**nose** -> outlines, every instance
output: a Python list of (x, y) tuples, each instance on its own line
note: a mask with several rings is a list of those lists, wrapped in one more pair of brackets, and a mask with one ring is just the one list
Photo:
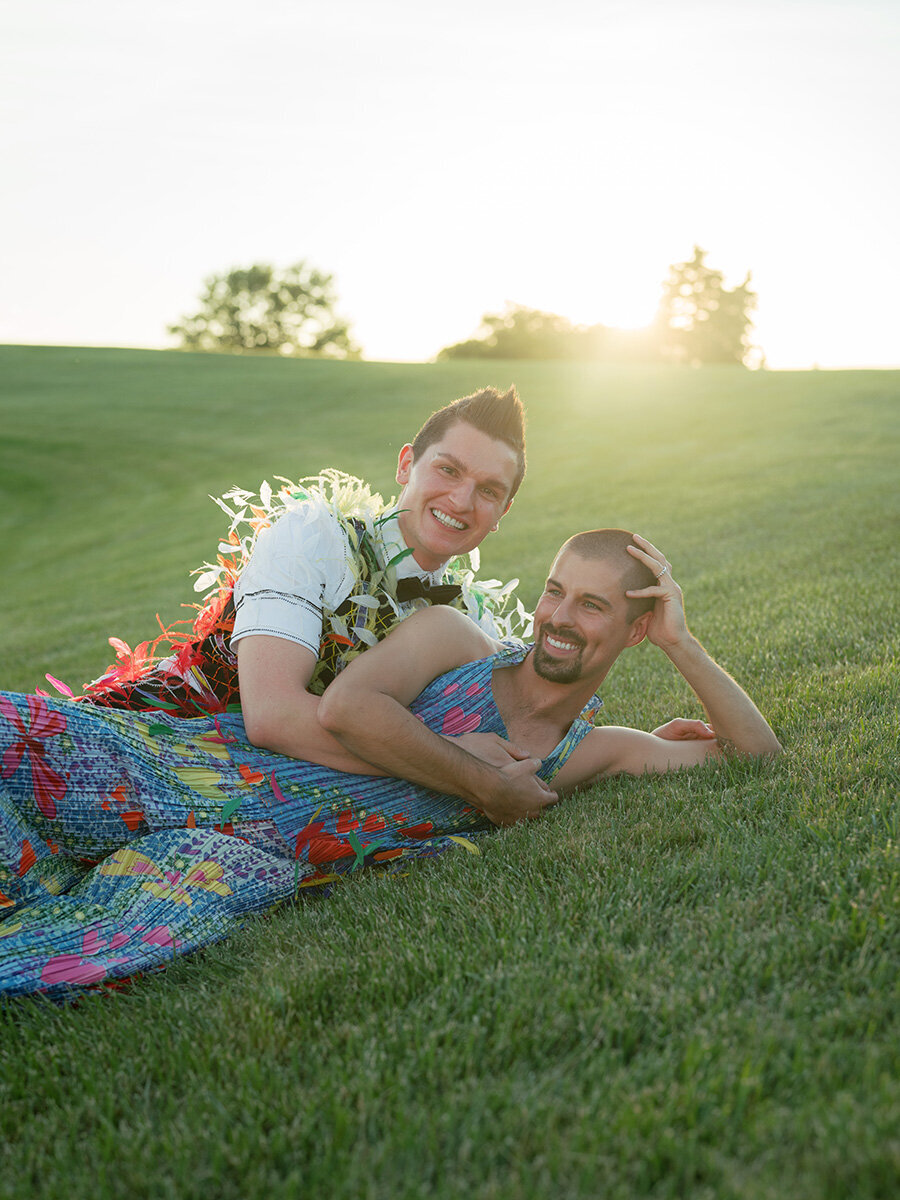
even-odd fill
[(455, 509), (460, 512), (468, 511), (474, 506), (475, 485), (471, 480), (459, 479), (454, 484), (448, 494), (453, 503)]
[(572, 602), (568, 597), (560, 600), (553, 611), (551, 618), (551, 623), (558, 627), (572, 627), (574, 623), (573, 617), (574, 611)]

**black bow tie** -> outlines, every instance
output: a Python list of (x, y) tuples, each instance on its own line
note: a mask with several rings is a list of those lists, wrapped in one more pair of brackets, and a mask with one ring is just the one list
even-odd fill
[(404, 602), (418, 598), (422, 598), (434, 604), (448, 604), (461, 595), (461, 587), (453, 584), (438, 584), (432, 585), (424, 582), (417, 577), (410, 577), (397, 580), (397, 601)]

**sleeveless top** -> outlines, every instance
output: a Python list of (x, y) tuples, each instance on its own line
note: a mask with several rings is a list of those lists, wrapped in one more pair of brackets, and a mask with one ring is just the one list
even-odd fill
[[(350, 864), (339, 861), (350, 856), (360, 864), (441, 852), (451, 838), (485, 832), (495, 827), (482, 812), (460, 797), (400, 779), (342, 773), (326, 767), (271, 754), (248, 744), (239, 714), (229, 714), (217, 720), (221, 733), (235, 737), (228, 747), (235, 779), (223, 778), (221, 762), (214, 766), (220, 788), (243, 799), (231, 816), (235, 834), (281, 855), (291, 853), (320, 872), (340, 871)], [(532, 646), (510, 639), (497, 654), (461, 665), (431, 682), (410, 705), (410, 711), (434, 732), (449, 736), (478, 731), (509, 738), (491, 688), (492, 671), (523, 662)], [(559, 742), (544, 758), (536, 774), (548, 784), (592, 727), (603, 702), (596, 694), (584, 707)], [(216, 810), (196, 813), (198, 822), (216, 820)], [(244, 780), (249, 776), (260, 781), (248, 797)], [(360, 841), (354, 845), (351, 830)]]
[[(410, 710), (434, 731), (451, 737), (470, 732), (494, 733), (508, 740), (509, 736), (493, 698), (491, 679), (494, 669), (521, 664), (533, 646), (514, 639), (503, 641), (504, 649), (492, 656), (465, 664), (431, 682), (410, 705)], [(603, 703), (599, 694), (595, 694), (582, 709), (559, 744), (544, 758), (537, 774), (547, 782), (553, 777), (583, 738), (593, 727)]]

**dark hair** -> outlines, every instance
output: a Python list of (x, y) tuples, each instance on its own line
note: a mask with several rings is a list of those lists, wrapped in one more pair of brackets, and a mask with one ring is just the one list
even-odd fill
[(513, 384), (504, 394), (493, 387), (487, 387), (451, 403), (434, 412), (419, 430), (412, 444), (413, 458), (418, 459), (427, 448), (441, 439), (450, 427), (459, 422), (465, 422), (491, 437), (504, 442), (515, 451), (518, 461), (518, 469), (508, 499), (512, 500), (524, 477), (526, 467), (525, 446), (524, 411)]
[[(605, 528), (581, 532), (569, 538), (559, 551), (571, 551), (587, 559), (608, 561), (623, 568), (620, 580), (623, 590), (636, 590), (654, 586), (657, 581), (651, 569), (627, 552), (626, 547), (633, 544), (633, 534), (625, 529)], [(655, 597), (628, 599), (627, 620), (631, 624), (644, 613), (652, 610), (655, 604)]]

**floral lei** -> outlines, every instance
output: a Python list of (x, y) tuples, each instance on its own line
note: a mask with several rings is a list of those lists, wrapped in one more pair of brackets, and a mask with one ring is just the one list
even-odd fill
[[(281, 486), (277, 492), (264, 480), (257, 494), (235, 487), (220, 497), (211, 497), (230, 519), (227, 537), (219, 544), (216, 564), (206, 563), (195, 570), (195, 591), (206, 593), (193, 629), (200, 636), (215, 622), (249, 558), (259, 534), (295, 506), (313, 504), (324, 508), (343, 526), (353, 552), (349, 560), (357, 576), (351, 594), (336, 613), (326, 617), (320, 659), (309, 686), (316, 692), (366, 646), (375, 645), (403, 617), (397, 599), (396, 566), (413, 550), (405, 549), (386, 562), (377, 530), (398, 513), (394, 498), (387, 502), (360, 479), (331, 467), (297, 482), (275, 476)], [(463, 592), (454, 604), (477, 622), (488, 612), (500, 637), (526, 637), (531, 633), (532, 616), (513, 594), (519, 579), (504, 584), (498, 580), (475, 580), (480, 558), (477, 548), (448, 562), (445, 574), (449, 581), (459, 584)]]
[[(295, 506), (311, 504), (325, 508), (343, 527), (352, 552), (348, 559), (357, 577), (351, 594), (335, 614), (326, 616), (319, 658), (308, 688), (320, 693), (337, 672), (366, 647), (377, 643), (402, 617), (396, 594), (396, 566), (411, 550), (403, 550), (385, 563), (382, 542), (376, 535), (381, 526), (398, 513), (394, 498), (387, 502), (361, 479), (330, 468), (296, 482), (276, 476), (281, 486), (277, 492), (264, 480), (257, 494), (235, 486), (214, 501), (229, 518), (229, 528), (217, 547), (216, 563), (206, 562), (194, 570), (194, 590), (204, 594), (193, 621), (176, 621), (153, 640), (132, 648), (119, 638), (109, 638), (118, 658), (103, 675), (84, 687), (84, 698), (100, 703), (162, 670), (166, 678), (183, 678), (203, 698), (204, 712), (223, 709), (205, 673), (209, 665), (197, 648), (216, 643), (220, 659), (234, 660), (226, 645), (234, 622), (232, 590), (250, 557), (259, 534)], [(514, 595), (517, 579), (505, 584), (498, 580), (475, 580), (480, 558), (476, 548), (448, 563), (444, 577), (461, 587), (461, 595), (453, 604), (478, 622), (488, 613), (499, 636), (529, 638), (533, 618)], [(62, 693), (73, 696), (71, 688), (48, 674), (47, 679)], [(152, 707), (177, 709), (175, 705), (157, 700)], [(190, 631), (176, 628), (189, 624)]]

